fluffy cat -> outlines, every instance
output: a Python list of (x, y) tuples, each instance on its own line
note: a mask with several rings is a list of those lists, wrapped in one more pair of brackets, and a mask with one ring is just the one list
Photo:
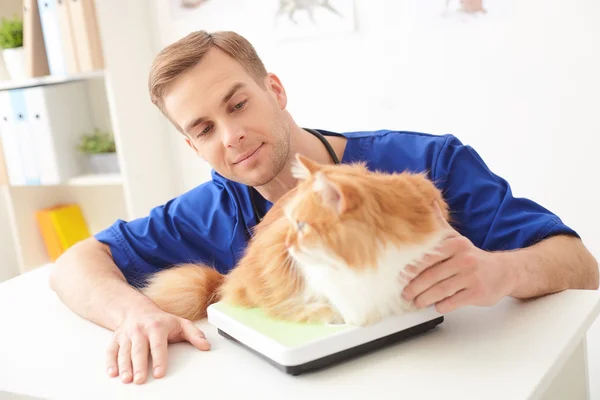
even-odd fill
[(226, 275), (222, 275), (213, 268), (200, 264), (183, 264), (154, 274), (143, 290), (162, 310), (193, 321), (206, 317), (206, 306), (220, 300), (243, 307), (259, 307), (272, 317), (296, 322), (341, 323), (364, 326), (391, 315), (410, 311), (413, 307), (400, 297), (405, 283), (399, 276), (406, 266), (434, 250), (444, 235), (433, 205), (437, 201), (444, 218), (448, 218), (447, 206), (439, 190), (422, 174), (405, 173), (391, 174), (369, 171), (364, 164), (320, 165), (298, 154), (292, 172), (300, 183), (278, 201), (255, 228), (254, 234), (237, 266)]

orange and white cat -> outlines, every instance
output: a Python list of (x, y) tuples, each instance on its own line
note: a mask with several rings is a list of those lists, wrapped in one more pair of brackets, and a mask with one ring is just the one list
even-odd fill
[(343, 323), (362, 326), (377, 322), (386, 317), (413, 310), (413, 306), (402, 299), (401, 292), (406, 283), (400, 276), (405, 267), (433, 251), (445, 235), (433, 205), (437, 202), (444, 218), (448, 218), (447, 206), (439, 190), (422, 174), (405, 173), (391, 174), (369, 171), (364, 164), (321, 165), (298, 155), (292, 173), (299, 181), (298, 185), (278, 201), (257, 226), (242, 258), (227, 275), (222, 275), (213, 268), (200, 264), (182, 264), (154, 274), (143, 290), (162, 310), (193, 321), (205, 317), (207, 306), (219, 300), (243, 307), (259, 307), (272, 317), (298, 322)]

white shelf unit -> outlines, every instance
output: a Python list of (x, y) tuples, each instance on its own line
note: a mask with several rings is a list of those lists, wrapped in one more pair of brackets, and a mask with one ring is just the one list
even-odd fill
[(123, 181), (122, 177), (120, 173), (113, 173), (109, 174), (93, 174), (83, 175), (72, 178), (67, 181), (67, 184), (73, 186), (83, 186), (122, 185)]
[(147, 86), (147, 78), (151, 63), (156, 53), (151, 39), (153, 35), (149, 15), (149, 4), (144, 0), (102, 0), (95, 3), (103, 50), (105, 70), (71, 76), (51, 76), (28, 79), (22, 82), (6, 81), (0, 82), (0, 91), (45, 85), (59, 85), (74, 81), (84, 81), (87, 88), (94, 126), (112, 131), (115, 138), (120, 169), (119, 174), (77, 176), (55, 185), (1, 186), (0, 205), (0, 239), (4, 238), (1, 229), (10, 228), (9, 233), (0, 245), (0, 281), (18, 273), (23, 273), (50, 262), (34, 216), (37, 210), (63, 203), (76, 203), (80, 206), (92, 235), (104, 229), (118, 219), (129, 220), (147, 215), (151, 208), (164, 203), (175, 196), (174, 173), (166, 120), (150, 101)]
[(41, 235), (38, 230), (35, 214), (36, 210), (60, 204), (77, 203), (81, 208), (89, 229), (92, 233), (96, 233), (113, 222), (117, 218), (127, 219), (128, 217), (125, 207), (123, 187), (120, 183), (113, 185), (100, 185), (78, 186), (65, 185), (47, 186), (9, 186), (4, 189), (5, 201), (10, 211), (10, 225), (14, 234), (16, 256), (19, 272), (26, 272), (49, 262)]
[(17, 81), (9, 80), (0, 81), (0, 90), (6, 90), (39, 86), (85, 80), (96, 78), (101, 78), (104, 74), (103, 70), (77, 74), (72, 76), (51, 76), (53, 75), (31, 78)]

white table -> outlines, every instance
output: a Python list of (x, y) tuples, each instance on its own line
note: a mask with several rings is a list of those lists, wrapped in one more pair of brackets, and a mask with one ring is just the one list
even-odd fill
[(4, 390), (6, 398), (22, 398), (5, 392), (49, 399), (228, 399), (232, 398), (323, 399), (339, 395), (345, 400), (379, 398), (408, 399), (588, 399), (587, 364), (584, 335), (600, 311), (600, 293), (595, 291), (570, 291), (526, 302), (506, 299), (493, 308), (467, 307), (448, 315), (442, 325), (423, 335), (320, 372), (294, 377), (286, 375), (256, 356), (219, 336), (207, 322), (199, 323), (213, 346), (211, 352), (199, 352), (186, 342), (170, 346), (168, 375), (163, 379), (149, 380), (145, 385), (125, 384), (105, 374), (105, 351), (112, 333), (79, 317), (65, 307), (47, 286), (48, 266), (0, 284), (0, 399)]

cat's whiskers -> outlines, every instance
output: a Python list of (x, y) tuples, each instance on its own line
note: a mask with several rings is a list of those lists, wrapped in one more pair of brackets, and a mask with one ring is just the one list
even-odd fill
[(293, 264), (294, 260), (286, 249), (284, 252), (286, 253), (283, 266), (285, 269), (288, 276), (290, 280), (295, 280), (296, 277), (294, 273)]
[(294, 265), (296, 261), (291, 255), (289, 251), (289, 249), (285, 248), (282, 252), (277, 255), (277, 258), (281, 256), (285, 256), (282, 263), (281, 268), (283, 268), (291, 281), (295, 281), (298, 277), (297, 273), (296, 275)]
[(299, 252), (302, 256), (312, 260), (316, 263), (324, 264), (335, 270), (346, 265), (346, 263), (342, 260), (333, 256), (323, 249), (306, 249), (308, 248), (301, 249), (299, 246)]

